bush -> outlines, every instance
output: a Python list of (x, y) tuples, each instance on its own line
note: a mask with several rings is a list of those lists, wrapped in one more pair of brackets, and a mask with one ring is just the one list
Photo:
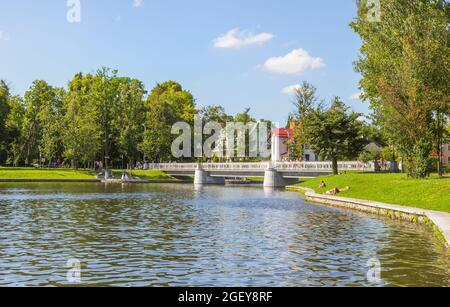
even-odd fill
[(431, 142), (427, 139), (423, 138), (416, 143), (411, 149), (407, 148), (405, 155), (405, 164), (408, 176), (415, 179), (423, 178), (427, 178), (430, 173), (430, 169), (437, 165), (430, 156), (432, 151), (432, 146)]

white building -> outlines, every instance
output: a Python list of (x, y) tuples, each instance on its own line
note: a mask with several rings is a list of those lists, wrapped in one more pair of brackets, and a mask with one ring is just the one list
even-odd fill
[[(287, 161), (291, 160), (289, 148), (289, 144), (294, 141), (293, 139), (294, 129), (276, 128), (272, 130), (272, 162), (280, 162)], [(307, 147), (305, 147), (305, 154), (304, 161), (316, 161), (317, 158), (314, 152)]]

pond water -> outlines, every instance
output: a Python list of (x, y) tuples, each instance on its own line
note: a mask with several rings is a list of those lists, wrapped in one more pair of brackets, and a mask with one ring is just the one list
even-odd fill
[[(81, 285), (86, 286), (335, 286), (450, 286), (450, 265), (448, 256), (427, 227), (407, 222), (395, 221), (361, 213), (305, 203), (298, 193), (270, 190), (254, 187), (199, 187), (169, 184), (153, 185), (55, 184), (6, 184), (0, 184), (0, 286), (51, 286), (72, 285), (73, 280), (67, 279), (70, 264), (79, 263), (81, 268)], [(380, 279), (376, 278), (379, 264), (381, 272)]]

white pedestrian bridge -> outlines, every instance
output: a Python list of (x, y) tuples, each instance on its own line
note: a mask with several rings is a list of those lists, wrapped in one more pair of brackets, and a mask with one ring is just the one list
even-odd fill
[[(263, 162), (259, 163), (171, 163), (149, 164), (146, 168), (152, 170), (159, 170), (173, 176), (195, 176), (195, 184), (225, 184), (225, 178), (246, 177), (260, 177), (264, 178), (264, 186), (269, 187), (284, 187), (301, 178), (308, 178), (315, 177), (332, 173), (332, 162)], [(339, 172), (354, 171), (362, 171), (373, 172), (375, 168), (373, 163), (349, 162), (339, 162), (338, 165)]]

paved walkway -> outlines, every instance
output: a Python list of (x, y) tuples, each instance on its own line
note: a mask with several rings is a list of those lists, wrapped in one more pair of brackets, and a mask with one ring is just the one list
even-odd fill
[(414, 216), (414, 215), (419, 216), (426, 217), (433, 222), (443, 235), (449, 249), (450, 249), (450, 213), (428, 210), (412, 207), (403, 206), (363, 200), (318, 194), (312, 189), (295, 186), (290, 186), (288, 189), (305, 191), (305, 194), (308, 199), (321, 203), (353, 208), (371, 212), (379, 211), (379, 209), (391, 210), (392, 211)]

